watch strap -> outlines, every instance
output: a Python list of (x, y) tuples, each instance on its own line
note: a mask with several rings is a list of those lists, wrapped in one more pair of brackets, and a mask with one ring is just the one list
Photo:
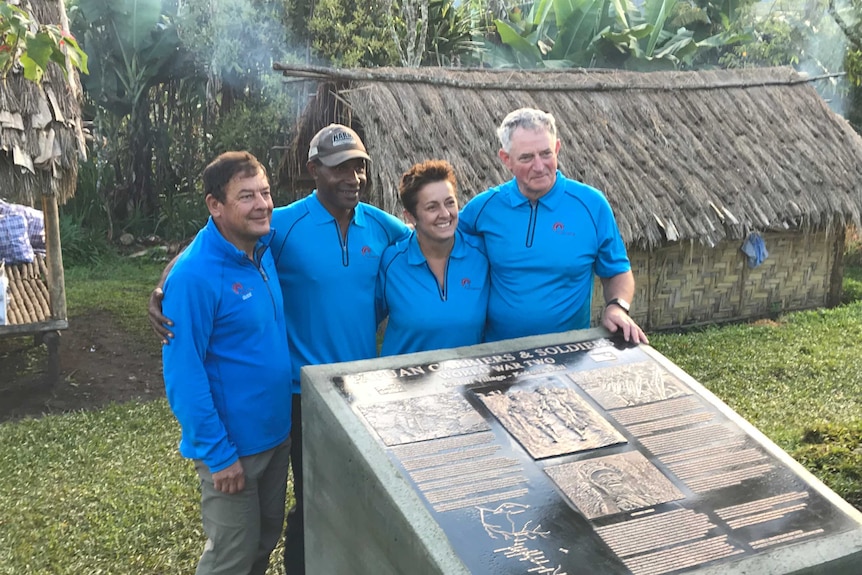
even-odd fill
[(630, 305), (626, 301), (619, 298), (613, 298), (607, 302), (605, 308), (612, 305), (616, 305), (622, 309), (628, 314), (630, 313)]

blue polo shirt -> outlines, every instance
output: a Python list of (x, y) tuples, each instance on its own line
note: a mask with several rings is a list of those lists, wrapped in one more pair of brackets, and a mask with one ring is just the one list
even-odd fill
[(520, 192), (515, 179), (480, 194), (468, 202), (461, 212), (458, 228), (483, 238), (491, 269), (491, 287), (485, 340), (492, 341), (524, 336), (589, 328), (594, 273), (605, 279), (629, 271), (631, 267), (611, 208), (603, 194), (590, 186), (566, 178), (557, 170), (555, 184), (546, 195), (533, 203)]
[(442, 288), (427, 263), (414, 232), (407, 238), (388, 248), (383, 254), (377, 286), (377, 305), (382, 318), (388, 313), (389, 318), (381, 351), (382, 356), (476, 344), (482, 342), (489, 294), (489, 268), (487, 259), (480, 249), (478, 239), (456, 231), (455, 241), (446, 269)]
[(376, 356), (375, 286), (381, 256), (385, 248), (408, 233), (408, 229), (400, 220), (364, 202), (357, 205), (345, 241), (338, 223), (320, 202), (315, 192), (305, 198), (273, 211), (272, 226), (275, 231), (271, 245), (280, 284), (284, 297), (284, 309), (293, 371), (292, 388), (294, 393), (300, 393), (300, 370), (302, 366), (366, 359)]

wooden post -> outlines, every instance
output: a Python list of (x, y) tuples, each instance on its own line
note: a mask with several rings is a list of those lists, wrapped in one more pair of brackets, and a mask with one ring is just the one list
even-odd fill
[(67, 320), (64, 273), (60, 239), (59, 216), (56, 194), (43, 194), (42, 199), (45, 228), (47, 254), (48, 282), (48, 287), (51, 310), (51, 318), (55, 320)]

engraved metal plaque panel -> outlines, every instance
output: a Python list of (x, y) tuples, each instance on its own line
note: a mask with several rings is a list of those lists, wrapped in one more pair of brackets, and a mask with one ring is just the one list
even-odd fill
[(625, 438), (603, 417), (572, 389), (556, 386), (554, 381), (544, 382), (534, 387), (492, 391), (477, 394), (488, 409), (515, 439), (536, 459), (573, 453), (625, 442)]
[(457, 435), (490, 429), (488, 425), (463, 397), (455, 393), (448, 393), (411, 398), (383, 403), (368, 404), (359, 406), (360, 411), (386, 445), (390, 446)]
[(632, 511), (680, 499), (685, 497), (668, 479), (639, 452), (629, 451), (602, 457), (598, 457), (546, 467), (545, 471), (580, 512), (590, 519), (627, 511)]
[(452, 548), (471, 572), (501, 575), (573, 575), (583, 573), (654, 575), (690, 572), (713, 566), (719, 573), (740, 561), (862, 528), (858, 517), (836, 505), (823, 486), (813, 487), (795, 463), (655, 350), (599, 339), (447, 359), (443, 351), (438, 361), (349, 374), (331, 378), (342, 398), (410, 485), (449, 539)]

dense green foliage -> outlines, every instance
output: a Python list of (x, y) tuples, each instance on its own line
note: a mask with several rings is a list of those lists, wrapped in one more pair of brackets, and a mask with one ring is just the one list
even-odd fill
[(77, 200), (69, 208), (75, 221), (83, 221), (110, 241), (124, 232), (144, 235), (156, 232), (171, 238), (185, 237), (198, 228), (205, 215), (199, 192), (198, 174), (213, 156), (228, 149), (248, 149), (274, 171), (280, 156), (275, 149), (283, 145), (295, 114), (291, 95), (271, 68), (274, 61), (289, 61), (288, 38), (284, 32), (285, 4), (276, 0), (243, 0), (227, 3), (199, 0), (181, 3), (171, 0), (71, 0), (69, 10), (71, 24), (91, 58), (91, 75), (84, 78), (87, 117), (93, 122), (90, 158), (82, 167)]
[(392, 24), (392, 16), (382, 0), (319, 0), (314, 7), (314, 15), (308, 22), (308, 34), (311, 39), (311, 47), (317, 57), (338, 67), (349, 67), (397, 64), (397, 50), (388, 29)]
[[(744, 32), (734, 32), (727, 24), (737, 15), (737, 3), (727, 3), (723, 6), (674, 0), (646, 0), (642, 2), (618, 2), (610, 0), (558, 1), (544, 0), (513, 7), (504, 18), (497, 19), (494, 23), (502, 44), (501, 50), (489, 49), (496, 57), (491, 61), (501, 66), (508, 62), (521, 67), (561, 67), (576, 66), (654, 70), (713, 63), (717, 56), (708, 57), (709, 53), (750, 39)], [(709, 15), (711, 11), (721, 18), (719, 26)]]

